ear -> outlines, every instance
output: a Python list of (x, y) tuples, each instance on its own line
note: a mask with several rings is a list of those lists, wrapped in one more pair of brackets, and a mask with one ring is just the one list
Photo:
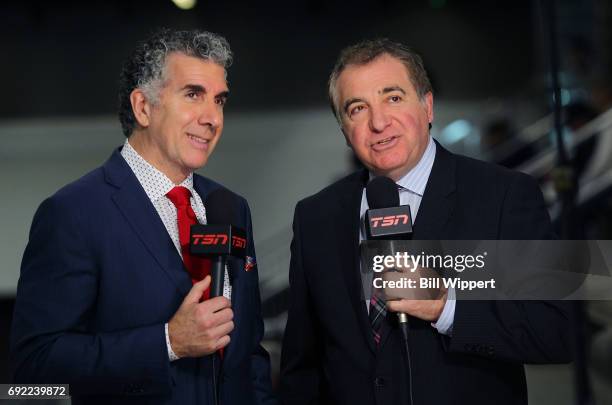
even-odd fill
[(432, 123), (434, 119), (433, 99), (433, 95), (431, 92), (427, 92), (429, 93), (425, 94), (423, 102), (427, 113), (429, 123), (431, 124)]
[(150, 122), (151, 114), (151, 104), (149, 103), (141, 89), (136, 88), (132, 91), (130, 95), (130, 99), (132, 110), (136, 120), (140, 126), (145, 128), (149, 126)]

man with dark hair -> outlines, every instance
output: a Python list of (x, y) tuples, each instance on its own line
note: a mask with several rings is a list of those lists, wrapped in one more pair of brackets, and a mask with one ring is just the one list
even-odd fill
[[(458, 300), (452, 288), (434, 300), (396, 300), (381, 304), (379, 297), (371, 292), (372, 286), (362, 282), (358, 257), (359, 241), (364, 239), (363, 218), (368, 206), (365, 190), (368, 179), (384, 175), (397, 183), (402, 205), (409, 205), (415, 220), (413, 238), (425, 240), (480, 239), (549, 239), (553, 236), (550, 220), (536, 182), (528, 176), (450, 153), (431, 138), (429, 130), (434, 117), (432, 88), (420, 57), (405, 46), (384, 39), (359, 43), (344, 50), (330, 76), (329, 99), (347, 143), (366, 168), (339, 181), (297, 204), (294, 217), (290, 272), (290, 304), (281, 360), (281, 397), (285, 404), (524, 404), (527, 400), (523, 362), (541, 363), (569, 361), (567, 311), (563, 306), (547, 302), (479, 301)], [(394, 311), (410, 315), (409, 347), (410, 361), (405, 357), (403, 340)]]
[(22, 264), (12, 328), (11, 347), (14, 381), (20, 383), (69, 383), (73, 403), (134, 403), (213, 404), (215, 392), (222, 404), (272, 404), (269, 357), (260, 344), (263, 334), (258, 281), (249, 208), (244, 198), (231, 194), (238, 211), (235, 225), (246, 229), (248, 239), (247, 260), (228, 259), (223, 296), (208, 299), (210, 282), (210, 262), (189, 253), (189, 225), (206, 222), (206, 197), (223, 186), (192, 172), (205, 165), (220, 138), (223, 127), (223, 108), (229, 93), (225, 72), (233, 57), (225, 38), (209, 32), (161, 30), (139, 45), (122, 69), (119, 94), (120, 120), (126, 139), (103, 166), (61, 189), (41, 204), (34, 218)]

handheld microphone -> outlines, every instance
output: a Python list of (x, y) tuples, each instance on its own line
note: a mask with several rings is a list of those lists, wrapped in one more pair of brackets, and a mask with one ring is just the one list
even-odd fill
[[(412, 239), (412, 218), (409, 205), (400, 206), (399, 192), (397, 184), (388, 177), (376, 177), (366, 185), (366, 193), (369, 209), (366, 213), (365, 218), (367, 240), (407, 240)], [(413, 395), (413, 384), (409, 343), (408, 339), (409, 329), (409, 318), (406, 313), (398, 312), (398, 322), (403, 337), (410, 384), (409, 392), (411, 405), (414, 404)]]
[(409, 205), (400, 206), (399, 192), (396, 183), (387, 177), (377, 177), (368, 183), (366, 187), (366, 195), (369, 208), (366, 212), (365, 218), (366, 232), (368, 240), (391, 239), (410, 239), (412, 232), (412, 218)]
[[(225, 277), (226, 257), (231, 256), (244, 258), (246, 254), (246, 234), (244, 230), (233, 225), (238, 211), (238, 198), (227, 189), (220, 188), (210, 193), (205, 202), (207, 221), (206, 225), (196, 224), (191, 226), (190, 235), (190, 250), (192, 254), (208, 256), (211, 260), (211, 275), (210, 298), (222, 296)], [(217, 370), (215, 354), (211, 358), (213, 390), (213, 401), (217, 405), (221, 402), (218, 393)], [(223, 349), (219, 350), (219, 355), (223, 356)]]
[[(396, 183), (388, 177), (376, 177), (366, 185), (366, 196), (370, 210), (366, 211), (365, 220), (366, 232), (368, 240), (388, 240), (397, 239), (402, 240), (411, 239), (413, 230), (412, 225), (412, 218), (409, 205), (400, 206), (399, 192)], [(408, 316), (404, 313), (398, 312), (398, 319), (402, 330), (407, 336), (408, 324)]]
[(207, 197), (205, 202), (207, 221), (207, 225), (197, 224), (191, 226), (190, 243), (190, 250), (192, 254), (210, 257), (212, 262), (211, 271), (210, 299), (222, 295), (225, 276), (225, 263), (228, 256), (244, 258), (246, 254), (246, 234), (244, 230), (234, 225), (237, 211), (237, 198), (233, 193), (226, 189), (221, 188), (214, 191)]

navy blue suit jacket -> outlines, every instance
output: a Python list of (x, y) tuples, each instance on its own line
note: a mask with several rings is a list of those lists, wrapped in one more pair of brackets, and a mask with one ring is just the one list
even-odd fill
[[(63, 188), (42, 203), (34, 218), (22, 263), (11, 337), (11, 352), (14, 381), (24, 383), (70, 383), (74, 403), (147, 403), (212, 404), (211, 357), (187, 358), (169, 363), (164, 330), (164, 326), (177, 310), (192, 284), (181, 259), (154, 207), (118, 149), (104, 165)], [(229, 263), (235, 328), (231, 334), (231, 342), (225, 351), (219, 382), (222, 404), (255, 404), (272, 403), (268, 354), (260, 345), (263, 333), (257, 267), (247, 272), (242, 259), (231, 259)], [(248, 256), (255, 257), (249, 208), (245, 199), (237, 196), (241, 209), (237, 225), (247, 230), (248, 237)], [(194, 187), (203, 200), (213, 190), (223, 186), (194, 174)]]

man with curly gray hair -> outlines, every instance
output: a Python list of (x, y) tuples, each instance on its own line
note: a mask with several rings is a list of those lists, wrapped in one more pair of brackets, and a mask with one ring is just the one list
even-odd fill
[[(229, 93), (225, 73), (233, 58), (229, 45), (223, 37), (206, 31), (175, 31), (163, 29), (139, 45), (125, 64), (120, 76), (119, 117), (126, 140), (103, 166), (63, 188), (42, 203), (35, 215), (22, 263), (11, 338), (11, 351), (14, 381), (24, 383), (69, 383), (73, 403), (254, 404), (275, 404), (271, 391), (269, 357), (260, 344), (263, 334), (257, 271), (248, 204), (243, 198), (193, 172), (205, 165), (221, 136), (223, 127), (223, 109)], [(234, 225), (247, 230), (247, 258), (227, 260), (222, 296), (210, 297), (211, 262), (189, 252), (190, 225), (207, 222), (208, 196), (222, 189), (228, 204), (235, 206)]]

